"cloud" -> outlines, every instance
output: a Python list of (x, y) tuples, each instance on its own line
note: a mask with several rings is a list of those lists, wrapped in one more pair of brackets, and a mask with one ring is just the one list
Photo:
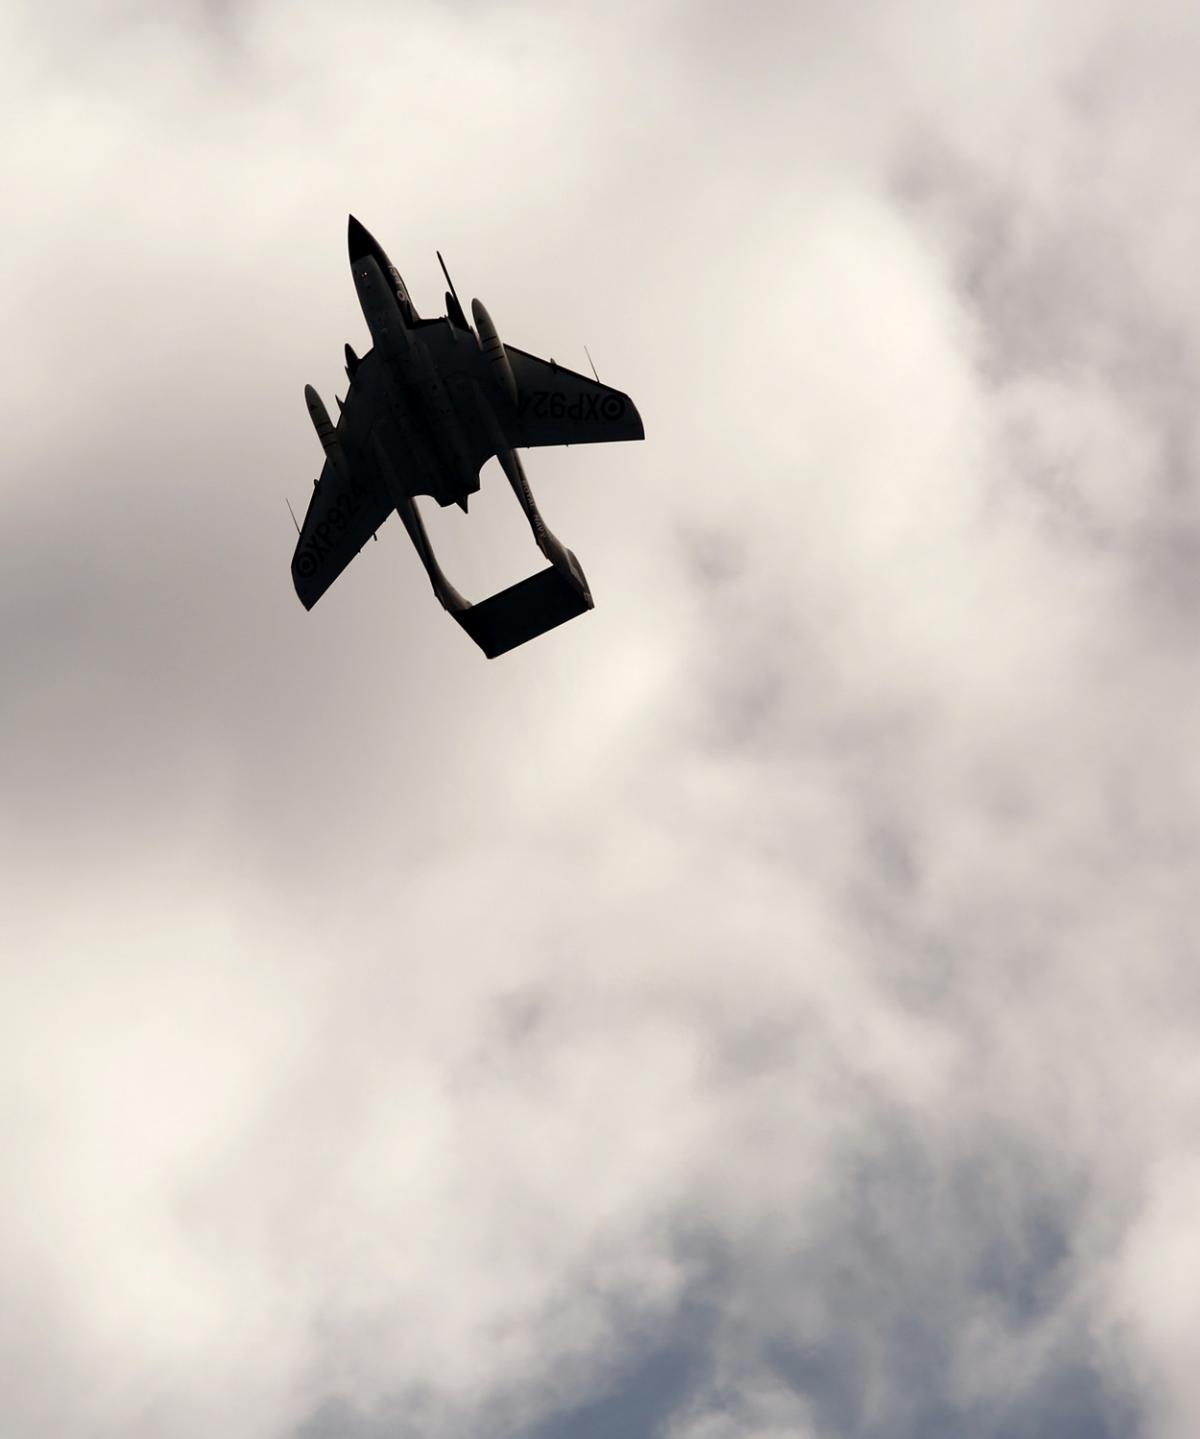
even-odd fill
[[(0, 1357), (5, 1432), (370, 1439), (386, 1434), (608, 1435), (1188, 1434), (1200, 1411), (1190, 1366), (1195, 1067), (1196, 762), (1193, 187), (1186, 139), (1197, 32), (1177, 4), (1063, 14), (1020, 3), (954, 15), (916, 0), (865, 20), (819, 3), (746, 17), (726, 7), (374, 6), (298, 16), (269, 1), (173, 14), (77, 7), (65, 37), (28, 9), (5, 15), (9, 265), (0, 292), (9, 329), (0, 826), (6, 1179), (0, 1235), (7, 1304)], [(584, 341), (646, 416), (647, 444), (531, 455), (534, 491), (590, 575), (597, 611), (490, 666), (466, 647), (391, 524), (311, 616), (290, 595), (285, 493), (299, 503), (316, 464), (299, 388), (336, 386), (341, 341), (362, 339), (341, 245), (348, 209), (379, 233), (426, 311), (440, 292), (434, 245), (519, 345), (579, 364)], [(527, 534), (493, 477), (470, 517), (434, 516), (439, 548), (472, 593), (533, 568)]]

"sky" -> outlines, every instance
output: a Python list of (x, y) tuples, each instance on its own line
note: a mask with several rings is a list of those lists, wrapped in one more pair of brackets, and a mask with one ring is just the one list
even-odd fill
[[(1189, 1439), (1200, 1430), (1200, 988), (1196, 893), (1200, 892), (1200, 491), (1197, 480), (1200, 18), (1183, 0), (739, 5), (703, 0), (145, 3), (0, 6), (4, 462), (0, 730), (0, 1432), (76, 1439), (952, 1439)], [(342, 391), (341, 344), (368, 344), (344, 253), (349, 211), (380, 237), (424, 313), (440, 313), (439, 247), (464, 298), (483, 297), (503, 339), (599, 375), (636, 398), (646, 442), (531, 452), (527, 470), (546, 519), (587, 570), (595, 611), (492, 663), (444, 616), (396, 520), (308, 614), (291, 591), (292, 522), (321, 460), (301, 390)], [(425, 512), (451, 581), (474, 599), (541, 566), (494, 462), (469, 516)]]

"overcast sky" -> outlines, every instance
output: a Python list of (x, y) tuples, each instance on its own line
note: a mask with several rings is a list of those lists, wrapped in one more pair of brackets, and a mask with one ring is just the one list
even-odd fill
[[(1195, 397), (1200, 359), (1200, 18), (1186, 0), (863, 4), (593, 3), (8, 3), (0, 7), (4, 466), (0, 626), (0, 1432), (15, 1439), (785, 1439), (1192, 1439), (1200, 1430), (1200, 750), (1200, 508)], [(441, 313), (435, 246), (513, 344), (599, 373), (638, 401), (645, 444), (532, 452), (527, 469), (547, 520), (587, 569), (596, 611), (490, 664), (443, 613), (394, 518), (310, 615), (291, 591), (292, 523), (321, 461), (301, 390), (342, 391), (341, 344), (368, 345), (344, 251), (349, 210), (378, 234), (425, 313)], [(472, 513), (429, 517), (450, 578), (474, 599), (541, 566), (510, 491), (490, 466)]]

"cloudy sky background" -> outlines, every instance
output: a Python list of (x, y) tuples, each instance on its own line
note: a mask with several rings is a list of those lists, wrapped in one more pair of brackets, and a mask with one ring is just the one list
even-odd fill
[[(1200, 503), (1196, 475), (1200, 222), (1200, 20), (1181, 2), (1048, 4), (416, 4), (28, 5), (2, 8), (4, 414), (0, 842), (4, 996), (0, 1011), (0, 1430), (73, 1439), (400, 1439), (485, 1434), (514, 1439), (887, 1439), (991, 1436), (1186, 1439), (1200, 1431), (1200, 981), (1197, 976)], [(533, 452), (528, 472), (549, 523), (582, 558), (596, 612), (490, 664), (445, 617), (395, 520), (309, 616), (290, 590), (291, 521), (320, 462), (300, 389), (341, 390), (340, 344), (366, 345), (343, 248), (350, 209), (381, 237), (426, 313), (440, 311), (435, 246), (514, 344), (580, 367), (586, 340), (603, 375), (639, 401), (646, 444)], [(470, 516), (429, 516), (450, 577), (474, 598), (539, 567), (513, 498), (493, 473)]]

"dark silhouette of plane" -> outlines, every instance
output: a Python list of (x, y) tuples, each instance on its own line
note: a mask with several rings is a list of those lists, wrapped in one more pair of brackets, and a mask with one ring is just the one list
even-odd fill
[[(314, 388), (305, 386), (306, 404), (327, 457), (302, 526), (291, 567), (296, 593), (309, 610), (395, 509), (399, 514), (443, 606), (491, 659), (592, 608), (593, 601), (579, 561), (546, 529), (533, 498), (516, 448), (644, 439), (642, 420), (629, 396), (584, 375), (502, 343), (483, 303), (472, 300), (474, 331), (467, 321), (439, 252), (447, 284), (445, 317), (424, 320), (417, 314), (404, 282), (376, 240), (352, 215), (348, 225), (349, 261), (373, 347), (360, 359), (347, 344), (345, 355), (350, 388), (335, 427)], [(479, 489), (481, 465), (497, 455), (549, 567), (478, 603), (470, 605), (447, 580), (434, 555), (414, 500), (419, 494), (467, 509), (469, 496)]]

